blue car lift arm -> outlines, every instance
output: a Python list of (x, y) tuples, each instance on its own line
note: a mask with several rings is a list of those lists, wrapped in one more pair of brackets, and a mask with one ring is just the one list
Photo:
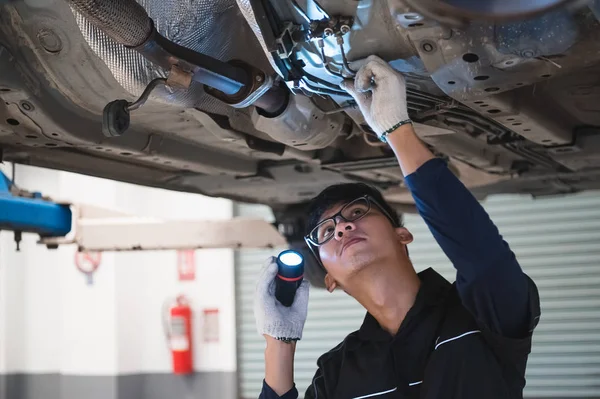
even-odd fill
[(264, 219), (252, 218), (243, 218), (204, 220), (162, 220), (131, 215), (90, 205), (73, 203), (69, 204), (56, 203), (36, 192), (33, 193), (18, 189), (9, 178), (0, 171), (0, 230), (14, 231), (18, 251), (22, 233), (34, 233), (40, 236), (39, 244), (45, 245), (49, 248), (56, 248), (61, 245), (76, 245), (79, 251), (129, 251), (152, 250), (173, 250), (207, 248), (277, 248), (287, 246), (286, 240), (273, 224)]
[(72, 225), (72, 213), (69, 205), (55, 203), (42, 198), (41, 192), (28, 193), (17, 189), (13, 183), (4, 173), (0, 172), (0, 230), (14, 231), (18, 251), (22, 232), (39, 234), (41, 238), (48, 237), (63, 237), (71, 231)]

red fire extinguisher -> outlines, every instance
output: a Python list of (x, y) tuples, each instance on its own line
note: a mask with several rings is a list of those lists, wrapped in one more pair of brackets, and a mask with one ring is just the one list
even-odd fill
[(168, 345), (172, 355), (173, 374), (188, 374), (193, 372), (193, 356), (192, 333), (192, 313), (188, 300), (185, 296), (181, 295), (175, 299), (175, 303), (169, 301), (164, 304), (168, 306), (168, 317), (165, 315), (166, 320), (163, 322)]

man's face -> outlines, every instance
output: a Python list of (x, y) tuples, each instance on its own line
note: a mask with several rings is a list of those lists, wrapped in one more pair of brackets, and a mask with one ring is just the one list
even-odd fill
[[(398, 257), (399, 253), (405, 252), (404, 246), (412, 240), (412, 235), (404, 228), (395, 228), (390, 221), (377, 206), (372, 205), (367, 213), (359, 219), (353, 222), (346, 221), (338, 216), (333, 237), (327, 242), (319, 247), (319, 254), (322, 262), (331, 278), (343, 287), (350, 278), (367, 266), (377, 263), (386, 258)], [(321, 220), (326, 219), (339, 212), (346, 204), (340, 203), (327, 210), (322, 216)]]

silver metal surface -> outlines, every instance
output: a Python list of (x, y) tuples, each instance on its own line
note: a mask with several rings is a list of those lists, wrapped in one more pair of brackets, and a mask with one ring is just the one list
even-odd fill
[(266, 118), (254, 110), (252, 116), (252, 120), (255, 128), (266, 133), (274, 139), (295, 148), (303, 150), (311, 150), (324, 148), (332, 144), (342, 131), (344, 123), (344, 117), (343, 113), (326, 114), (315, 106), (308, 97), (300, 95), (291, 96), (287, 109), (280, 115), (273, 118)]
[[(548, 102), (542, 107), (539, 101), (541, 95), (536, 87), (544, 87), (550, 79), (566, 78), (568, 74), (587, 64), (597, 64), (600, 60), (599, 54), (584, 49), (597, 46), (592, 36), (580, 34), (578, 42), (574, 32), (591, 29), (586, 25), (575, 28), (573, 19), (566, 13), (556, 12), (527, 22), (502, 25), (473, 25), (461, 30), (450, 30), (430, 20), (424, 19), (414, 26), (405, 29), (418, 51), (420, 59), (430, 73), (434, 82), (449, 96), (533, 142), (546, 146), (566, 144), (572, 141), (572, 118), (554, 103)], [(560, 59), (560, 64), (546, 61), (554, 54), (568, 54)]]
[(410, 5), (413, 9), (441, 22), (459, 25), (468, 20), (480, 21), (481, 20), (507, 20), (531, 17), (542, 14), (558, 7), (576, 7), (586, 3), (586, 0), (531, 0), (527, 1), (517, 0), (488, 0), (484, 1), (462, 0), (402, 0), (406, 3)]

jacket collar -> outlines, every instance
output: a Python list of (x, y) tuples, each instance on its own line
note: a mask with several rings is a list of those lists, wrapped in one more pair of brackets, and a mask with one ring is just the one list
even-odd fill
[[(421, 281), (421, 285), (415, 299), (415, 302), (407, 314), (399, 330), (399, 335), (405, 328), (405, 326), (415, 324), (411, 322), (420, 315), (425, 308), (440, 305), (444, 300), (448, 291), (452, 285), (443, 277), (431, 268), (429, 268), (417, 274)], [(370, 341), (388, 341), (393, 338), (388, 332), (381, 328), (378, 322), (368, 311), (362, 325), (359, 330), (359, 335), (360, 339)]]

